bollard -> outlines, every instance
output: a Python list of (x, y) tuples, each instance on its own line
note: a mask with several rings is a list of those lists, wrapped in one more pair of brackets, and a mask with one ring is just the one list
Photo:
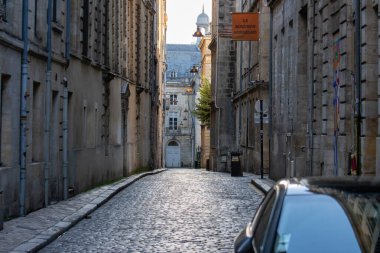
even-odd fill
[(0, 230), (4, 229), (3, 228), (4, 211), (4, 203), (3, 190), (0, 189)]

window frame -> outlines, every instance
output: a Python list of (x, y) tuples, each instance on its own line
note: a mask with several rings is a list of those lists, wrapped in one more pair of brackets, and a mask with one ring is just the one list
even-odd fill
[(168, 126), (169, 130), (178, 130), (178, 112), (169, 112), (168, 122)]
[(178, 98), (177, 94), (171, 94), (169, 99), (170, 103), (170, 105), (177, 105), (178, 103)]
[[(267, 252), (269, 253), (272, 247), (273, 241), (275, 239), (275, 235), (278, 224), (282, 206), (285, 196), (287, 186), (281, 184), (277, 184), (269, 191), (263, 200), (252, 222), (253, 229), (252, 246), (255, 253), (262, 252)], [(257, 227), (263, 224), (261, 220), (267, 209), (268, 203), (274, 197), (273, 205), (271, 208), (267, 225), (264, 226), (264, 234), (261, 241), (260, 240), (259, 245), (256, 245), (255, 240), (255, 236), (257, 232)]]

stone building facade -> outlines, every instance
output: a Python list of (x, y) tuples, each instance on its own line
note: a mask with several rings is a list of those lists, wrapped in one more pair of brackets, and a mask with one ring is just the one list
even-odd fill
[[(200, 72), (201, 79), (200, 86), (204, 85), (203, 84), (203, 78), (206, 78), (211, 83), (211, 52), (208, 47), (211, 42), (211, 33), (204, 35), (201, 39), (198, 45), (201, 53)], [(210, 128), (206, 125), (202, 124), (201, 127), (201, 167), (204, 168), (209, 169), (210, 143)]]
[(379, 166), (379, 106), (378, 93), (379, 59), (378, 54), (379, 36), (378, 1), (324, 1), (302, 0), (304, 1), (268, 1), (270, 9), (272, 25), (271, 36), (272, 52), (271, 63), (272, 119), (271, 168), (270, 174), (272, 178), (314, 175), (344, 175), (351, 174), (378, 175)]
[(238, 152), (238, 148), (235, 144), (231, 145), (235, 141), (233, 102), (232, 101), (234, 88), (236, 84), (236, 48), (235, 43), (231, 38), (231, 26), (232, 18), (231, 13), (236, 10), (235, 1), (220, 0), (218, 1), (213, 0), (212, 5), (212, 14), (211, 41), (209, 48), (211, 51), (211, 82), (212, 102), (210, 132), (211, 133), (210, 140), (210, 169), (214, 171), (230, 171), (229, 154), (232, 152)]
[(164, 48), (155, 41), (165, 42), (165, 0), (99, 1), (80, 0), (64, 1), (5, 1), (0, 3), (0, 58), (1, 90), (0, 151), (1, 157), (0, 186), (3, 190), (5, 217), (22, 215), (84, 191), (97, 185), (129, 175), (138, 169), (152, 168), (160, 158), (160, 114), (162, 110), (160, 95), (162, 78), (157, 78), (164, 69)]
[[(260, 173), (261, 167), (261, 153), (263, 153), (263, 168), (267, 173), (269, 166), (269, 149), (268, 126), (269, 121), (268, 116), (268, 110), (269, 98), (268, 94), (269, 74), (269, 8), (264, 5), (264, 1), (236, 1), (236, 12), (242, 12), (247, 13), (251, 12), (260, 13), (260, 41), (236, 41), (236, 80), (233, 99), (234, 115), (235, 142), (241, 155), (240, 159), (241, 161), (242, 170), (251, 172)], [(260, 100), (263, 100), (263, 150), (261, 150), (260, 125), (260, 115), (259, 106)]]
[(165, 167), (171, 168), (178, 167), (194, 167), (196, 159), (196, 148), (201, 145), (200, 140), (200, 130), (199, 123), (192, 112), (194, 110), (196, 93), (199, 88), (199, 75), (196, 73), (191, 73), (192, 68), (200, 62), (200, 51), (196, 45), (178, 44), (167, 44), (166, 52), (167, 60), (167, 67), (164, 97), (165, 120), (164, 129), (164, 147)]

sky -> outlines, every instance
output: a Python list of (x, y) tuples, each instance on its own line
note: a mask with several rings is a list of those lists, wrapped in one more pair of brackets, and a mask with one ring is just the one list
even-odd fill
[(205, 12), (209, 17), (211, 23), (211, 5), (212, 0), (167, 0), (166, 8), (168, 19), (168, 25), (166, 43), (169, 44), (192, 44), (196, 42), (196, 37), (192, 37), (192, 35), (196, 30), (196, 23), (198, 15), (202, 13), (202, 8), (204, 3)]

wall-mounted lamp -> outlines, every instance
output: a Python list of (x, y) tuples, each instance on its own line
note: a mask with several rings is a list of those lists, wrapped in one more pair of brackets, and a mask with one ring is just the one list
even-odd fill
[(193, 37), (203, 37), (203, 35), (199, 27), (200, 26), (197, 26), (197, 30), (196, 31), (193, 35)]
[(198, 69), (194, 64), (190, 71), (190, 73), (194, 73), (192, 74), (197, 73), (198, 73)]

